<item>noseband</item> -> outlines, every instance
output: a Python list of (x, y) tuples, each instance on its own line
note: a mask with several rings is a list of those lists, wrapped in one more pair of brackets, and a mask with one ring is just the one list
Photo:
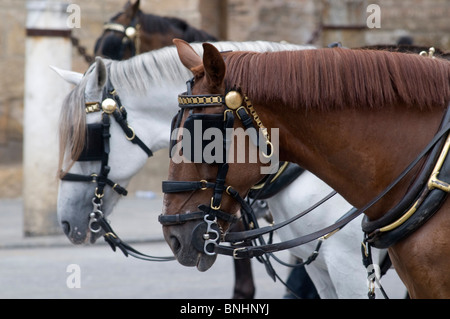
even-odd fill
[[(189, 116), (185, 122), (184, 129), (192, 129), (194, 119), (207, 123), (207, 127), (219, 128), (222, 132), (223, 160), (210, 163), (218, 165), (218, 171), (215, 182), (209, 182), (205, 180), (197, 181), (163, 181), (162, 186), (163, 193), (173, 193), (212, 189), (213, 193), (209, 205), (202, 205), (198, 207), (200, 211), (183, 214), (169, 215), (159, 215), (159, 222), (165, 226), (181, 224), (195, 220), (203, 220), (206, 224), (200, 224), (194, 229), (193, 244), (196, 249), (208, 255), (216, 255), (215, 247), (220, 243), (219, 227), (217, 223), (217, 217), (231, 224), (237, 221), (236, 217), (220, 210), (224, 192), (230, 196), (240, 204), (244, 224), (250, 227), (258, 227), (254, 212), (245, 200), (229, 185), (224, 185), (228, 169), (227, 157), (231, 141), (226, 131), (233, 128), (236, 114), (246, 129), (252, 128), (261, 130), (263, 140), (258, 136), (251, 141), (258, 147), (265, 146), (267, 153), (262, 149), (264, 155), (270, 158), (273, 154), (273, 150), (269, 135), (255, 111), (249, 99), (242, 96), (240, 92), (231, 90), (224, 96), (218, 94), (206, 95), (192, 95), (191, 88), (193, 84), (193, 78), (187, 84), (187, 92), (179, 95), (178, 99), (180, 110), (173, 123), (172, 131), (180, 125), (185, 110), (189, 110)], [(224, 107), (223, 113), (219, 114), (193, 113), (193, 109), (201, 109), (207, 107), (217, 107), (220, 106)], [(196, 162), (192, 149), (188, 160)], [(183, 147), (183, 155), (189, 150)], [(173, 139), (170, 146), (172, 151), (174, 144)], [(206, 163), (202, 155), (201, 162)], [(260, 144), (261, 140), (265, 142)]]

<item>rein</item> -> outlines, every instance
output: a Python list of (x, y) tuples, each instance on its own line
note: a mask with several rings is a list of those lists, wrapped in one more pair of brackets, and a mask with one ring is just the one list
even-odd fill
[(100, 173), (93, 173), (90, 175), (86, 175), (67, 173), (61, 176), (61, 180), (79, 182), (93, 182), (97, 184), (92, 201), (93, 209), (89, 217), (89, 228), (91, 232), (97, 233), (102, 230), (105, 232), (104, 239), (115, 252), (118, 247), (126, 256), (130, 255), (136, 258), (149, 261), (165, 261), (174, 260), (174, 257), (157, 257), (143, 254), (121, 240), (112, 228), (106, 219), (102, 211), (104, 188), (109, 186), (120, 195), (126, 196), (128, 192), (126, 189), (109, 179), (110, 166), (108, 166), (108, 162), (110, 150), (110, 117), (112, 116), (122, 129), (127, 140), (137, 145), (150, 157), (154, 154), (142, 141), (135, 133), (133, 128), (128, 125), (127, 118), (127, 113), (109, 79), (103, 93), (102, 102), (90, 102), (86, 103), (86, 114), (96, 112), (101, 112), (102, 123), (87, 124), (87, 135), (84, 148), (80, 156), (76, 161), (101, 161)]
[[(209, 223), (205, 233), (201, 234), (194, 229), (194, 242), (204, 240), (204, 245), (193, 244), (199, 251), (209, 255), (220, 254), (232, 256), (236, 259), (258, 257), (271, 253), (287, 249), (307, 243), (333, 233), (340, 229), (373, 206), (404, 178), (435, 146), (450, 131), (450, 122), (443, 121), (439, 130), (430, 142), (422, 151), (406, 168), (403, 172), (378, 195), (362, 208), (350, 211), (333, 224), (320, 230), (294, 239), (279, 243), (264, 245), (241, 247), (237, 248), (219, 245), (220, 238), (216, 230), (212, 232)], [(200, 190), (213, 187), (214, 191), (210, 206), (204, 205), (199, 206), (200, 212), (172, 215), (160, 215), (159, 220), (162, 225), (168, 225), (181, 224), (191, 220), (202, 219), (212, 221), (213, 225), (217, 221), (217, 217), (221, 218), (224, 212), (220, 211), (220, 203), (224, 191), (239, 202), (245, 202), (231, 186), (225, 186), (225, 179), (228, 168), (228, 163), (219, 163), (218, 175), (215, 183), (204, 181), (163, 181), (163, 193), (170, 193)], [(243, 101), (249, 101), (247, 97), (241, 99), (238, 91), (230, 91), (224, 96), (218, 94), (212, 95), (192, 95), (191, 90), (194, 81), (190, 79), (187, 83), (188, 91), (178, 96), (181, 110), (178, 115), (177, 124), (181, 123), (181, 118), (185, 109), (224, 106), (223, 119), (224, 125), (229, 126), (228, 120), (234, 121), (233, 111), (236, 112), (246, 128), (254, 125), (252, 118), (246, 114), (239, 115), (238, 110), (246, 110)], [(318, 203), (288, 220), (279, 224), (256, 229), (252, 229), (241, 232), (228, 233), (223, 236), (223, 240), (232, 243), (258, 238), (280, 228), (301, 217), (321, 204)], [(241, 205), (245, 214), (252, 211), (245, 205)], [(335, 191), (326, 197), (322, 202), (333, 196)], [(446, 111), (450, 114), (450, 105)], [(224, 138), (224, 149), (227, 141)], [(207, 115), (200, 114), (199, 117)]]

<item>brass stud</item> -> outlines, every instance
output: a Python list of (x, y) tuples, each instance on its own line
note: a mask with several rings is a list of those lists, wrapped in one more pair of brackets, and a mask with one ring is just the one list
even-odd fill
[(131, 39), (135, 39), (134, 38), (136, 35), (136, 29), (133, 27), (127, 27), (125, 31), (126, 36)]
[(239, 92), (235, 91), (230, 91), (225, 97), (225, 103), (229, 109), (235, 110), (241, 106), (243, 101), (243, 97), (242, 96)]
[(105, 113), (110, 114), (112, 114), (115, 110), (117, 108), (117, 104), (116, 101), (110, 98), (106, 98), (102, 103), (102, 109)]

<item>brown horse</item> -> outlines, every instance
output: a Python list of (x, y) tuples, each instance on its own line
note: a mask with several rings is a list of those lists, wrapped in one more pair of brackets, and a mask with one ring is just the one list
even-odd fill
[[(364, 213), (370, 221), (384, 220), (385, 214), (399, 203), (421, 174), (432, 153), (419, 160), (417, 165), (409, 165), (435, 136), (438, 131), (450, 98), (450, 63), (445, 60), (400, 53), (368, 50), (330, 49), (268, 53), (238, 52), (220, 53), (211, 45), (205, 43), (203, 60), (184, 42), (176, 41), (180, 57), (184, 65), (192, 71), (195, 77), (192, 95), (214, 94), (222, 104), (222, 95), (231, 90), (239, 91), (253, 102), (253, 110), (260, 116), (257, 125), (263, 125), (272, 132), (279, 127), (278, 148), (279, 159), (297, 163), (326, 182), (357, 208), (364, 208)], [(396, 269), (413, 298), (450, 298), (450, 276), (447, 268), (450, 263), (450, 242), (448, 238), (450, 226), (450, 204), (445, 200), (436, 213), (412, 233), (402, 237), (389, 247), (389, 252)], [(203, 221), (191, 221), (163, 227), (166, 239), (180, 263), (206, 271), (214, 262), (216, 255), (196, 250), (192, 244), (195, 229)], [(230, 197), (233, 191), (215, 188), (213, 193), (209, 190), (165, 194), (164, 216), (179, 214), (177, 218), (195, 212), (201, 204), (208, 205), (212, 201), (209, 211), (218, 207), (214, 197), (217, 191), (223, 191), (219, 211), (236, 212), (240, 205)], [(176, 165), (172, 160), (170, 165), (169, 181), (205, 181), (219, 183), (217, 175), (223, 165), (179, 161)], [(261, 163), (230, 163), (223, 184), (229, 185), (243, 197), (249, 188), (261, 179)], [(184, 112), (180, 128), (190, 114), (226, 114), (235, 111), (219, 103), (214, 107), (193, 107), (190, 112)], [(390, 184), (409, 166), (413, 167), (395, 184)], [(229, 222), (220, 221), (220, 232), (226, 231)], [(388, 185), (391, 190), (374, 203), (377, 194), (383, 194)], [(234, 128), (242, 126), (241, 121), (235, 120)], [(419, 192), (421, 198), (429, 193)]]
[(112, 17), (109, 22), (105, 24), (102, 36), (97, 39), (94, 51), (96, 56), (101, 56), (116, 60), (120, 60), (127, 59), (135, 55), (167, 46), (172, 45), (173, 38), (180, 38), (190, 42), (217, 41), (217, 38), (202, 30), (197, 29), (191, 26), (181, 19), (172, 17), (163, 17), (151, 14), (143, 13), (140, 9), (140, 1), (137, 0), (133, 3), (128, 1), (121, 12)]

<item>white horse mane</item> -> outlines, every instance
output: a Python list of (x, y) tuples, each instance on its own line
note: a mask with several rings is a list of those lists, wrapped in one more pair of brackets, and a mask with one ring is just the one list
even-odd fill
[[(126, 91), (143, 92), (150, 89), (156, 85), (160, 86), (169, 81), (173, 83), (182, 83), (188, 80), (192, 75), (190, 71), (180, 63), (179, 57), (175, 46), (171, 46), (145, 53), (124, 61), (113, 61), (104, 59), (105, 64), (110, 65), (110, 78), (113, 85), (117, 86)], [(256, 51), (260, 52), (267, 51), (311, 49), (315, 47), (300, 45), (263, 41), (239, 42), (224, 41), (211, 43), (221, 51)], [(192, 43), (191, 45), (198, 54), (202, 57), (203, 51), (202, 43)]]

